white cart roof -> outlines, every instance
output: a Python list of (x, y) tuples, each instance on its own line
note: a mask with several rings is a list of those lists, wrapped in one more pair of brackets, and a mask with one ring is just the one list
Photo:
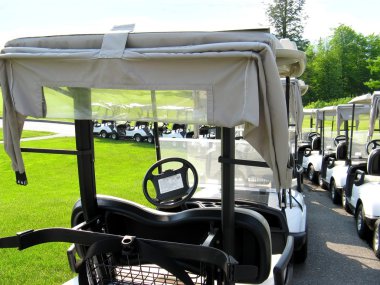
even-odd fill
[(368, 138), (371, 139), (373, 135), (374, 130), (376, 121), (379, 117), (380, 112), (380, 91), (375, 91), (372, 96), (371, 99), (371, 107), (370, 118), (368, 134)]
[[(7, 43), (0, 56), (0, 75), (4, 101), (6, 106), (4, 132), (6, 148), (12, 158), (14, 170), (23, 172), (24, 168), (19, 149), (20, 132), (24, 116), (84, 119), (115, 119), (194, 123), (231, 127), (245, 123), (245, 138), (263, 157), (273, 170), (277, 187), (288, 188), (292, 171), (287, 167), (288, 155), (288, 138), (285, 100), (274, 53), (281, 46), (275, 37), (264, 31), (208, 32), (132, 33), (119, 31), (103, 35), (75, 35), (17, 39)], [(178, 119), (167, 110), (162, 111), (162, 106), (183, 107), (192, 109)], [(290, 70), (301, 70), (294, 67)], [(105, 104), (110, 108), (102, 108)]]
[[(302, 91), (301, 87), (303, 82), (303, 80), (301, 84), (300, 80), (299, 80), (295, 78), (291, 78), (290, 80), (289, 97), (289, 114), (291, 119), (295, 123), (296, 127), (296, 131), (299, 135), (302, 131), (302, 124), (304, 115), (302, 101)], [(283, 78), (281, 79), (284, 91), (285, 93), (286, 87), (286, 79)]]
[(351, 120), (354, 106), (355, 106), (354, 113), (354, 119), (358, 127), (359, 119), (360, 115), (365, 114), (369, 114), (370, 110), (370, 106), (362, 104), (343, 104), (336, 106), (330, 106), (322, 108), (317, 111), (317, 117), (318, 121), (322, 120), (324, 113), (325, 119), (329, 119), (333, 120), (336, 116), (337, 128), (337, 135), (340, 135), (340, 128), (341, 124), (345, 121)]

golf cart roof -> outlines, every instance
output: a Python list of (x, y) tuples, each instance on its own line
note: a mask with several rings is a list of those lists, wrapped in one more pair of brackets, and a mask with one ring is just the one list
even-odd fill
[(371, 104), (372, 96), (370, 93), (366, 93), (368, 94), (364, 94), (356, 97), (349, 101), (348, 103), (352, 104), (356, 103), (354, 104)]
[(295, 42), (290, 41), (290, 40), (286, 38), (280, 40), (280, 45), (276, 49), (276, 60), (280, 74), (281, 76), (286, 77), (298, 77), (302, 75), (305, 69), (306, 65), (306, 56), (304, 52), (298, 50)]
[[(289, 112), (290, 118), (294, 121), (296, 128), (297, 134), (301, 133), (302, 129), (302, 124), (304, 115), (302, 101), (302, 88), (301, 90), (302, 82), (305, 86), (304, 82), (295, 78), (290, 78), (289, 99)], [(284, 91), (286, 87), (286, 80), (287, 79), (283, 78), (281, 80), (283, 85)]]
[[(272, 35), (264, 31), (188, 32), (134, 33), (127, 30), (98, 35), (74, 35), (16, 39), (8, 42), (0, 55), (0, 72), (2, 91), (7, 111), (4, 115), (7, 123), (4, 139), (13, 162), (14, 171), (25, 172), (19, 148), (20, 128), (25, 116), (59, 118), (70, 118), (82, 120), (109, 119), (137, 120), (205, 124), (227, 127), (232, 127), (245, 123), (245, 138), (261, 154), (273, 171), (277, 187), (288, 188), (292, 172), (288, 169), (288, 139), (285, 96), (277, 96), (283, 92), (274, 53), (281, 59), (280, 66), (290, 66), (287, 74), (302, 73), (304, 62), (298, 57), (302, 52), (285, 52), (286, 48)], [(168, 111), (160, 112), (159, 108), (168, 105), (193, 108), (193, 112), (186, 112), (187, 116), (167, 115)], [(105, 103), (118, 107), (107, 113), (98, 106)], [(143, 112), (138, 104), (149, 106), (150, 110)], [(293, 55), (297, 55), (295, 60), (285, 61)]]
[(325, 119), (332, 120), (336, 118), (337, 126), (340, 126), (336, 130), (338, 135), (340, 135), (340, 127), (343, 122), (352, 119), (352, 113), (354, 107), (354, 120), (359, 121), (359, 116), (363, 114), (369, 114), (370, 110), (370, 106), (362, 104), (343, 104), (335, 106), (329, 106), (322, 108), (317, 111), (317, 123), (319, 126), (319, 122), (323, 120), (323, 115)]
[(369, 124), (368, 137), (371, 138), (372, 138), (375, 126), (376, 119), (379, 118), (380, 104), (380, 91), (375, 91), (372, 96), (371, 101), (371, 105), (370, 120)]

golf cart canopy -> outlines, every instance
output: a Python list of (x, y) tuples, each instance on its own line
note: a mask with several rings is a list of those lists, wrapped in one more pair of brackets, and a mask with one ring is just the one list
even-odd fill
[[(295, 128), (297, 135), (301, 134), (302, 130), (302, 125), (304, 114), (303, 109), (302, 100), (301, 96), (303, 95), (302, 91), (306, 92), (301, 86), (305, 86), (304, 82), (295, 78), (291, 78), (290, 80), (289, 93), (289, 115), (291, 123), (295, 125)], [(284, 91), (286, 88), (286, 79), (282, 78), (281, 80), (283, 85)]]
[[(276, 188), (289, 188), (291, 179), (291, 171), (288, 167), (288, 131), (285, 98), (281, 83), (275, 55), (282, 61), (277, 63), (286, 74), (303, 73), (305, 59), (285, 60), (288, 55), (278, 39), (265, 31), (197, 32), (135, 33), (124, 31), (118, 31), (102, 35), (75, 35), (17, 39), (8, 42), (0, 55), (0, 80), (4, 101), (4, 138), (6, 151), (12, 159), (14, 170), (23, 173), (24, 167), (20, 149), (20, 140), (23, 123), (27, 116), (42, 118), (69, 118), (77, 120), (115, 119), (204, 124), (230, 128), (245, 123), (244, 137), (260, 154), (273, 170)], [(171, 112), (170, 108), (186, 108), (189, 112), (183, 112), (178, 119), (178, 111)], [(304, 53), (297, 51), (292, 51), (296, 56)]]
[(380, 118), (379, 117), (380, 103), (380, 91), (375, 91), (373, 95), (371, 97), (371, 105), (370, 118), (368, 134), (368, 140), (371, 140), (375, 129), (375, 125), (376, 119)]
[(358, 129), (359, 116), (363, 114), (369, 114), (370, 109), (370, 105), (358, 104), (343, 104), (336, 106), (330, 106), (322, 108), (317, 111), (317, 120), (319, 121), (323, 120), (324, 115), (325, 119), (333, 117), (332, 120), (336, 117), (337, 127), (337, 135), (340, 135), (340, 127), (343, 122), (346, 121), (352, 120), (352, 116), (354, 111), (354, 119), (356, 122), (356, 126)]

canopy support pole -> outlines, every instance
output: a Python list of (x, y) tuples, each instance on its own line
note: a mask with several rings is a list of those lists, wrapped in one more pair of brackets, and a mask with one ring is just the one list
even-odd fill
[[(221, 194), (222, 210), (222, 221), (223, 243), (223, 248), (225, 252), (231, 255), (234, 255), (235, 235), (235, 186), (234, 182), (235, 172), (235, 168), (234, 164), (222, 162), (221, 166), (222, 184)], [(225, 159), (235, 159), (235, 132), (234, 128), (222, 128), (222, 136), (221, 140), (222, 152), (222, 157)]]
[(92, 121), (90, 120), (75, 120), (76, 145), (77, 151), (83, 153), (83, 155), (77, 155), (78, 172), (79, 182), (81, 201), (83, 209), (84, 217), (86, 221), (90, 220), (96, 216), (97, 214), (96, 186), (95, 181), (94, 156), (93, 132)]

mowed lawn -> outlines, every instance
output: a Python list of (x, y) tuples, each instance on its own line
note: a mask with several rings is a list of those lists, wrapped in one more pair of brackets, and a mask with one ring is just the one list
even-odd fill
[[(79, 197), (76, 156), (69, 155), (23, 153), (29, 184), (25, 186), (16, 185), (15, 176), (11, 168), (10, 160), (0, 144), (0, 211), (1, 215), (0, 232), (0, 237), (14, 235), (18, 232), (30, 229), (39, 229), (49, 227), (70, 227), (70, 219), (72, 207)], [(101, 194), (107, 194), (131, 200), (148, 205), (141, 189), (142, 180), (146, 170), (155, 162), (155, 155), (154, 146), (146, 143), (138, 143), (123, 141), (102, 140), (96, 137), (95, 142), (95, 161), (97, 192)], [(69, 269), (66, 253), (69, 243), (51, 243), (33, 247), (22, 251), (15, 249), (0, 249), (0, 284), (61, 284), (75, 276)], [(75, 149), (75, 138), (58, 138), (56, 139), (22, 142), (22, 147), (31, 147), (69, 149)]]

